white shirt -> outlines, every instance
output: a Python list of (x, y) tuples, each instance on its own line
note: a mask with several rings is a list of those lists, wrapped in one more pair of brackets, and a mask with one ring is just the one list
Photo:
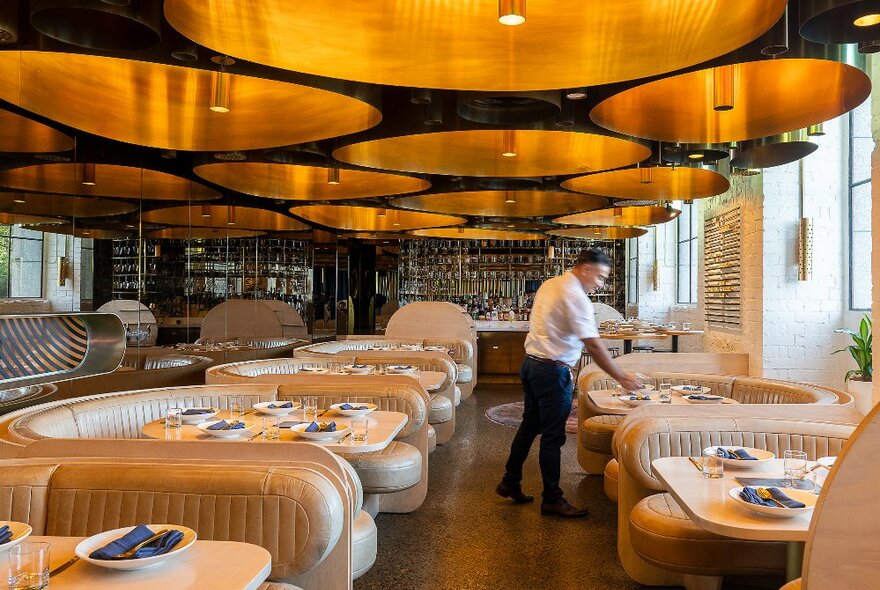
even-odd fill
[(570, 271), (546, 281), (539, 288), (535, 296), (530, 317), (530, 329), (525, 341), (526, 354), (543, 358), (561, 361), (571, 366), (575, 366), (580, 358), (583, 347), (582, 339), (599, 338), (593, 306), (577, 277)]

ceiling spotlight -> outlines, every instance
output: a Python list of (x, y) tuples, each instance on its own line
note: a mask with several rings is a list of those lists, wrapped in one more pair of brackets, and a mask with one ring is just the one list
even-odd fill
[(505, 203), (511, 204), (515, 204), (516, 203), (515, 194), (511, 191), (505, 191)]
[(853, 24), (859, 27), (867, 27), (876, 25), (880, 23), (880, 14), (876, 13), (871, 13), (859, 17), (854, 19)]
[(700, 152), (695, 152), (687, 155), (688, 159), (696, 161), (703, 160), (704, 158), (704, 154)]
[(515, 226), (515, 224), (509, 224), (505, 226), (508, 228), (514, 228)]
[(327, 185), (340, 185), (340, 169), (336, 167), (332, 167), (327, 169)]
[(432, 95), (431, 90), (422, 88), (415, 88), (411, 90), (411, 95), (410, 102), (413, 104), (420, 104), (424, 105), (432, 103)]
[(565, 91), (565, 98), (569, 100), (583, 100), (587, 98), (587, 87), (581, 87), (569, 89)]
[(126, 224), (125, 227), (127, 229), (134, 229), (136, 226), (132, 224)]
[(653, 181), (653, 168), (650, 166), (640, 166), (640, 182), (643, 184), (651, 184)]
[(211, 112), (224, 113), (229, 112), (229, 77), (222, 69), (211, 73), (211, 96), (212, 96), (210, 108)]
[(516, 138), (514, 130), (502, 130), (502, 148), (501, 155), (504, 157), (516, 157), (517, 155)]
[(728, 111), (734, 108), (735, 65), (718, 66), (713, 69), (714, 86), (713, 91), (713, 110), (721, 112)]
[(236, 225), (236, 215), (234, 206), (228, 206), (227, 211), (227, 225)]
[(26, 202), (24, 195), (17, 195), (13, 200), (14, 203), (23, 204), (27, 203)]
[(90, 235), (90, 231), (86, 230), (85, 229), (82, 233), (83, 236), (88, 236)]
[(807, 136), (821, 136), (825, 135), (824, 126), (823, 122), (818, 124), (810, 125), (807, 130)]
[(382, 208), (379, 208), (377, 211), (377, 217), (385, 217), (386, 215), (386, 209)]
[(96, 186), (96, 177), (95, 164), (91, 163), (83, 164), (82, 171), (81, 184), (85, 186)]
[(501, 24), (509, 26), (517, 26), (522, 24), (526, 21), (525, 12), (526, 4), (525, 0), (499, 0), (499, 13), (498, 20)]
[(201, 208), (201, 217), (206, 218), (210, 217), (211, 216), (210, 209), (208, 205), (202, 205)]

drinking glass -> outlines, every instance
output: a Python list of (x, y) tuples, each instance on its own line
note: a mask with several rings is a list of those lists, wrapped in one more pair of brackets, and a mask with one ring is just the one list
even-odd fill
[(9, 590), (36, 590), (48, 587), (49, 583), (49, 544), (44, 542), (25, 542), (10, 549), (8, 553), (9, 568), (8, 585)]
[(667, 404), (671, 404), (671, 389), (672, 385), (669, 381), (665, 380), (659, 383), (659, 399), (660, 403)]
[(787, 482), (788, 487), (796, 487), (800, 484), (794, 483), (805, 479), (807, 471), (807, 456), (806, 452), (797, 450), (786, 450), (783, 455), (784, 463), (784, 476)]
[(262, 420), (262, 436), (264, 440), (278, 440), (280, 435), (280, 416), (265, 416)]
[(718, 479), (723, 478), (724, 468), (723, 458), (724, 456), (723, 451), (717, 448), (705, 449), (703, 453), (702, 465), (703, 477), (709, 479)]
[(230, 397), (229, 407), (230, 419), (235, 420), (241, 420), (244, 412), (244, 397), (239, 395), (235, 395)]
[(690, 331), (692, 326), (691, 322), (682, 322), (682, 330), (685, 331)]
[(307, 422), (312, 422), (317, 420), (318, 404), (318, 398), (315, 396), (306, 396), (303, 401), (303, 406), (304, 420)]
[(182, 425), (182, 408), (168, 408), (165, 423), (165, 429), (180, 429)]
[(369, 419), (365, 417), (359, 417), (351, 419), (352, 437), (354, 443), (364, 443), (367, 441), (368, 431)]

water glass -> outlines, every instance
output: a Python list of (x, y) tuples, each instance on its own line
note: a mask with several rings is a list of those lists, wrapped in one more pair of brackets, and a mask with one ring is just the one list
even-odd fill
[(667, 381), (662, 381), (659, 385), (659, 399), (660, 403), (667, 404), (671, 404), (671, 390), (672, 384)]
[(801, 481), (805, 479), (807, 471), (807, 456), (806, 452), (797, 450), (786, 450), (783, 455), (784, 463), (784, 478), (793, 484), (788, 487), (794, 487), (796, 481)]
[(265, 440), (278, 440), (280, 436), (280, 416), (265, 416), (262, 420), (262, 438)]
[(182, 426), (182, 408), (168, 408), (165, 423), (165, 429), (180, 429)]
[(702, 465), (703, 477), (710, 479), (718, 479), (723, 478), (724, 470), (724, 465), (723, 460), (724, 456), (723, 451), (717, 448), (710, 448), (703, 451)]
[(303, 400), (303, 410), (304, 420), (307, 422), (317, 421), (318, 403), (318, 398), (315, 396), (306, 396)]
[(692, 326), (691, 322), (682, 322), (682, 330), (685, 331), (690, 331)]
[(369, 419), (365, 417), (359, 417), (351, 419), (352, 437), (353, 442), (358, 443), (365, 443), (367, 440)]
[(230, 397), (229, 407), (230, 419), (235, 420), (241, 420), (244, 413), (244, 397), (239, 395), (235, 395)]
[(9, 567), (8, 586), (9, 590), (34, 590), (46, 588), (49, 584), (49, 544), (44, 542), (24, 542), (8, 550)]

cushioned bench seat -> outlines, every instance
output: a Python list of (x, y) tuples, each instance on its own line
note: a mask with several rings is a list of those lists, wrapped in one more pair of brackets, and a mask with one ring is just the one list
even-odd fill
[(358, 474), (365, 493), (391, 493), (406, 490), (418, 484), (421, 478), (422, 468), (422, 457), (417, 448), (407, 444), (393, 441), (384, 450), (374, 452), (351, 454), (339, 454), (339, 456), (347, 460)]
[(589, 456), (591, 462), (587, 465), (581, 464), (588, 472), (597, 474), (604, 469), (605, 465), (611, 457), (613, 436), (618, 427), (626, 417), (625, 415), (597, 415), (589, 418), (583, 423), (580, 432), (581, 446), (594, 454)]
[(452, 401), (445, 397), (437, 394), (430, 395), (430, 403), (429, 424), (435, 425), (452, 420), (454, 415), (454, 406)]
[(605, 464), (603, 482), (605, 495), (613, 502), (618, 503), (619, 464), (616, 459), (612, 459)]
[(458, 375), (457, 382), (460, 383), (470, 383), (473, 379), (473, 371), (471, 367), (467, 365), (463, 364), (457, 364)]

